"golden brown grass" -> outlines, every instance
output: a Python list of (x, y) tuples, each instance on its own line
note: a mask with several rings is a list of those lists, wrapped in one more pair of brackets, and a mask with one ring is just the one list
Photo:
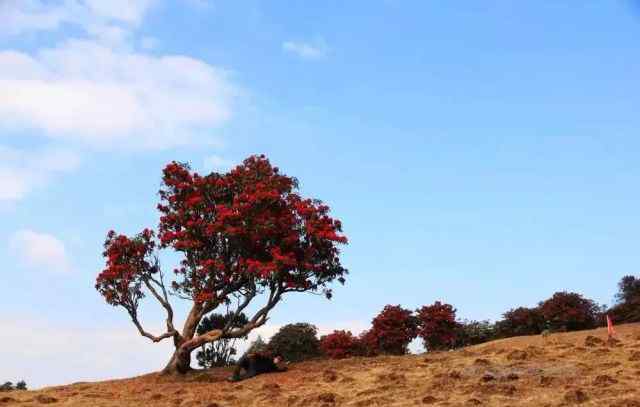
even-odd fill
[(321, 406), (325, 407), (340, 406), (568, 406), (573, 405), (619, 407), (640, 407), (640, 323), (618, 327), (617, 343), (606, 343), (606, 329), (549, 335), (546, 339), (541, 336), (520, 337), (497, 341), (457, 351), (399, 357), (356, 358), (337, 361), (324, 360), (296, 364), (286, 373), (264, 375), (239, 383), (224, 382), (229, 370), (198, 371), (181, 378), (162, 377), (154, 373), (134, 378), (94, 383), (79, 383), (36, 391), (0, 393), (0, 405), (39, 406), (46, 404), (57, 406), (200, 406), (204, 407), (249, 406)]

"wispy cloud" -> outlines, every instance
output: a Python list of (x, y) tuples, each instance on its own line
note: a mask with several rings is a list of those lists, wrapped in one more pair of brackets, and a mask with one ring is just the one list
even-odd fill
[(0, 201), (17, 201), (22, 199), (36, 188), (44, 186), (52, 180), (56, 175), (74, 170), (80, 165), (80, 157), (72, 151), (59, 149), (47, 149), (36, 151), (27, 151), (6, 147), (0, 145)]
[[(172, 342), (166, 341), (155, 344), (140, 336), (132, 325), (123, 318), (123, 322), (115, 327), (97, 327), (84, 326), (70, 322), (62, 323), (54, 323), (28, 316), (22, 315), (12, 318), (0, 316), (0, 324), (3, 328), (3, 334), (0, 338), (0, 377), (6, 378), (25, 379), (31, 388), (82, 381), (103, 380), (137, 375), (160, 370), (168, 360), (172, 352)], [(282, 325), (266, 325), (254, 330), (250, 333), (247, 341), (239, 341), (237, 345), (239, 354), (244, 353), (251, 341), (255, 340), (259, 334), (266, 341), (280, 329)], [(320, 334), (330, 333), (335, 329), (349, 329), (355, 334), (360, 332), (363, 325), (358, 322), (338, 322), (334, 325), (319, 327)], [(38, 327), (40, 335), (32, 335), (34, 325)], [(20, 344), (20, 352), (15, 351), (15, 344)], [(105, 352), (96, 352), (98, 348)], [(195, 356), (191, 364), (195, 364)]]
[(204, 159), (204, 169), (207, 171), (225, 172), (232, 168), (234, 162), (218, 155), (210, 155)]
[(136, 26), (142, 21), (143, 17), (153, 4), (155, 0), (55, 0), (50, 1), (38, 0), (5, 0), (0, 3), (0, 33), (11, 35), (19, 35), (31, 31), (41, 31), (56, 30), (64, 23), (80, 25), (88, 29), (93, 26), (121, 23)]
[[(56, 323), (24, 315), (12, 317), (0, 317), (0, 326), (4, 327), (0, 338), (0, 358), (4, 361), (0, 366), (0, 377), (26, 380), (30, 388), (84, 381), (104, 380), (119, 377), (127, 377), (160, 370), (170, 357), (172, 344), (168, 340), (155, 344), (137, 334), (130, 324), (123, 320), (122, 325), (116, 327), (94, 326), (83, 326), (72, 322)], [(34, 327), (38, 327), (38, 335), (33, 334)]]
[(41, 130), (49, 138), (81, 141), (95, 146), (110, 147), (160, 148), (193, 142), (198, 129), (222, 124), (230, 118), (233, 91), (225, 72), (196, 59), (183, 56), (165, 56), (157, 57), (113, 49), (93, 41), (72, 40), (54, 49), (43, 50), (33, 56), (17, 52), (0, 52), (0, 87), (4, 90), (0, 95), (0, 117), (6, 126), (31, 127)]
[(9, 247), (12, 252), (26, 265), (31, 268), (46, 272), (56, 272), (67, 273), (72, 271), (71, 263), (63, 242), (54, 236), (25, 229), (15, 233), (10, 240)]
[(282, 44), (283, 51), (294, 54), (301, 58), (309, 60), (315, 60), (323, 58), (326, 56), (329, 50), (327, 45), (321, 37), (312, 42), (294, 41), (287, 41)]

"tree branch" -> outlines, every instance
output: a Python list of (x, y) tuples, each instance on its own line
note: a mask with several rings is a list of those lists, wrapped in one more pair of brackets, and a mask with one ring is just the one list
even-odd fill
[[(251, 320), (241, 328), (237, 328), (227, 332), (223, 329), (215, 329), (186, 341), (181, 345), (189, 349), (194, 349), (205, 343), (212, 342), (221, 339), (241, 338), (247, 336), (252, 330), (266, 324), (268, 313), (279, 301), (283, 292), (281, 286), (272, 286), (270, 292), (269, 298), (265, 306), (257, 312)], [(238, 309), (240, 310), (244, 309), (255, 295), (254, 294), (245, 298), (245, 300)]]
[(223, 329), (223, 333), (228, 333), (229, 330), (233, 325), (236, 321), (236, 319), (245, 308), (250, 304), (251, 300), (255, 297), (256, 293), (255, 287), (254, 287), (245, 294), (245, 299), (238, 307)]
[(272, 285), (270, 288), (270, 292), (269, 299), (264, 307), (258, 311), (250, 321), (249, 324), (258, 324), (263, 325), (266, 321), (268, 312), (278, 303), (284, 291), (280, 285), (276, 286)]
[(156, 343), (161, 341), (165, 339), (173, 337), (179, 333), (174, 329), (173, 331), (169, 330), (161, 335), (158, 336), (151, 334), (144, 330), (137, 317), (135, 310), (127, 309), (131, 317), (132, 321), (138, 330), (142, 337), (146, 337)]
[[(168, 332), (177, 332), (173, 324), (173, 310), (168, 300), (166, 292), (164, 285), (151, 277), (148, 277), (143, 279), (144, 284), (158, 301), (165, 309), (167, 313), (166, 323)], [(149, 281), (153, 281), (154, 282), (161, 287), (163, 294), (164, 298), (160, 296), (157, 291)]]

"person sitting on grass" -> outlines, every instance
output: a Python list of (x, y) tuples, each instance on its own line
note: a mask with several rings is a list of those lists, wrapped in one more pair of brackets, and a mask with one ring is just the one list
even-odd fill
[[(237, 363), (233, 375), (227, 379), (234, 382), (247, 379), (263, 373), (280, 372), (286, 371), (287, 367), (283, 363), (283, 359), (281, 355), (277, 354), (274, 355), (269, 352), (255, 352), (243, 356)], [(244, 373), (240, 372), (244, 369)]]

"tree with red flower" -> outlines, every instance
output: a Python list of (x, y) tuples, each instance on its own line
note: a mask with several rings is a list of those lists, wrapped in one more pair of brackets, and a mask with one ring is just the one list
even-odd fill
[(364, 346), (371, 351), (385, 354), (402, 355), (408, 353), (408, 345), (418, 335), (418, 320), (413, 314), (411, 310), (404, 309), (399, 305), (387, 305), (372, 321), (372, 328), (361, 336), (361, 340)]
[(452, 305), (436, 301), (433, 305), (425, 306), (417, 310), (417, 315), (420, 324), (418, 336), (422, 339), (425, 347), (429, 351), (450, 349), (454, 346), (456, 339), (456, 333), (458, 329), (458, 323), (456, 320), (456, 310)]
[[(335, 280), (344, 283), (347, 271), (340, 263), (338, 245), (347, 243), (340, 221), (329, 217), (329, 207), (318, 200), (304, 199), (297, 192), (297, 179), (282, 174), (263, 156), (252, 156), (226, 174), (212, 173), (204, 176), (192, 172), (187, 164), (172, 162), (164, 168), (158, 208), (161, 214), (157, 235), (149, 229), (132, 238), (109, 231), (105, 244), (106, 267), (97, 277), (96, 288), (109, 304), (122, 307), (126, 310), (140, 334), (156, 342), (171, 338), (176, 350), (165, 368), (164, 373), (183, 373), (190, 370), (190, 352), (207, 342), (243, 337), (267, 321), (269, 313), (287, 293), (300, 292), (322, 293), (329, 299), (332, 293), (328, 285)], [(232, 315), (239, 315), (259, 300), (263, 300), (246, 324), (238, 327), (232, 317), (226, 326), (196, 335), (197, 326), (204, 317), (220, 307), (229, 308)], [(158, 335), (151, 334), (143, 328), (138, 315), (140, 302), (150, 293), (166, 311), (166, 331)], [(158, 250), (171, 248), (183, 256), (170, 284), (166, 284), (158, 259)], [(181, 329), (175, 328), (171, 295), (193, 303)]]
[(350, 331), (340, 330), (335, 330), (335, 331), (320, 338), (320, 348), (325, 355), (333, 359), (341, 359), (359, 355), (361, 350), (359, 340)]

